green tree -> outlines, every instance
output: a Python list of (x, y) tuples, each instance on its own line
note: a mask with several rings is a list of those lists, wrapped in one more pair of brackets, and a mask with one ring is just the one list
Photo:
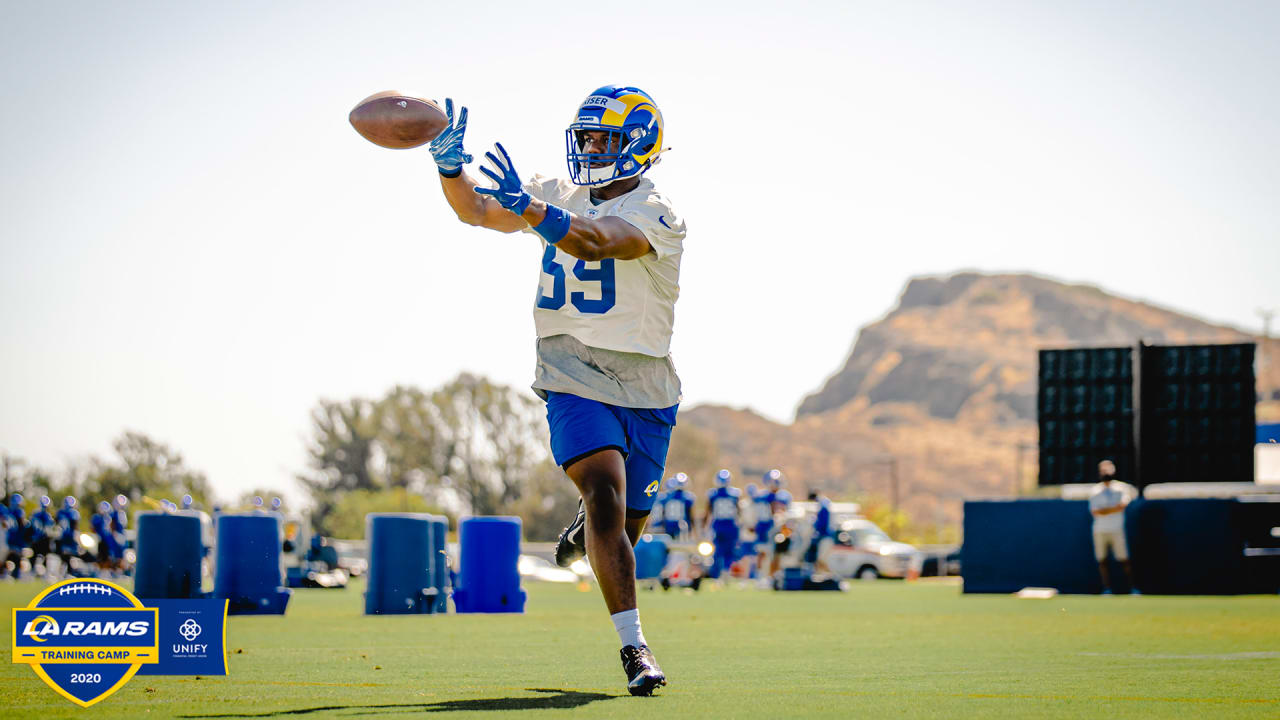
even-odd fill
[(532, 541), (555, 541), (562, 529), (573, 519), (576, 513), (579, 494), (573, 483), (552, 460), (546, 459), (531, 469), (521, 498), (507, 507), (505, 513), (521, 517), (524, 539)]
[(546, 425), (539, 404), (520, 391), (465, 373), (430, 393), (411, 386), (396, 386), (377, 402), (357, 398), (344, 402), (322, 401), (313, 412), (308, 474), (298, 477), (314, 499), (313, 525), (325, 532), (332, 532), (343, 497), (350, 492), (398, 489), (423, 496), (434, 505), (449, 506), (463, 505), (479, 516), (499, 513), (520, 498), (532, 470), (546, 458)]
[(464, 373), (432, 395), (433, 403), (439, 408), (444, 426), (443, 438), (444, 460), (442, 486), (456, 491), (476, 515), (496, 515), (508, 504), (520, 498), (522, 488), (533, 467), (547, 456), (545, 439), (548, 433), (539, 405), (526, 395), (513, 389)]
[(92, 468), (83, 482), (82, 494), (100, 500), (113, 498), (119, 493), (135, 501), (147, 497), (156, 500), (168, 498), (176, 503), (183, 494), (190, 494), (195, 502), (207, 506), (212, 498), (210, 487), (204, 473), (187, 467), (180, 453), (142, 433), (127, 431), (112, 444), (118, 458), (107, 463), (95, 458), (91, 460)]
[(25, 468), (27, 464), (23, 458), (11, 455), (7, 452), (0, 452), (0, 479), (3, 483), (3, 493), (2, 502), (7, 504), (12, 493), (17, 492), (21, 493), (27, 490)]
[[(284, 499), (285, 494), (277, 490), (260, 487), (255, 487), (250, 490), (241, 493), (235, 502), (223, 508), (227, 511), (238, 511), (255, 509), (254, 499), (260, 497), (263, 501), (263, 508), (270, 510), (273, 499), (278, 498)], [(281, 510), (286, 513), (290, 511), (286, 504)]]
[[(367, 514), (375, 512), (398, 512), (431, 513), (437, 515), (448, 516), (443, 510), (429, 503), (420, 495), (409, 492), (402, 488), (380, 490), (357, 490), (344, 493), (334, 506), (334, 511), (328, 519), (324, 533), (333, 537), (348, 539), (358, 539), (365, 538), (365, 523)], [(450, 525), (454, 522), (450, 517)]]
[(354, 398), (345, 402), (320, 400), (318, 406), (311, 411), (312, 431), (307, 448), (310, 470), (309, 474), (297, 476), (297, 480), (310, 493), (313, 504), (313, 520), (319, 528), (334, 511), (335, 505), (342, 493), (357, 490), (373, 490), (382, 487), (382, 481), (375, 475), (372, 464), (379, 427), (378, 405), (363, 398)]
[(385, 465), (386, 485), (403, 489), (426, 494), (439, 485), (441, 477), (447, 474), (448, 461), (446, 437), (448, 430), (435, 396), (415, 387), (396, 385), (378, 404), (378, 416), (379, 426), (376, 437)]

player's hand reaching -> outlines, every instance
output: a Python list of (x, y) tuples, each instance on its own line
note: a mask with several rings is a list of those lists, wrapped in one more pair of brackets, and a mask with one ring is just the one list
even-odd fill
[(467, 123), (468, 109), (463, 105), (455, 119), (453, 102), (451, 98), (446, 98), (445, 107), (448, 124), (445, 128), (430, 144), (429, 148), (441, 173), (454, 178), (460, 172), (461, 166), (472, 161), (473, 157), (464, 151), (462, 145)]
[(532, 199), (524, 190), (518, 175), (508, 154), (500, 143), (495, 143), (495, 149), (501, 156), (501, 160), (491, 152), (485, 152), (485, 158), (494, 166), (494, 170), (481, 165), (480, 171), (496, 183), (496, 188), (475, 187), (474, 192), (494, 197), (502, 207), (518, 215), (522, 215)]

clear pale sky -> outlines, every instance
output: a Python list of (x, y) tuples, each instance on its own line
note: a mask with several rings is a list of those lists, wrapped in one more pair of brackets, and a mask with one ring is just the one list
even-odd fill
[(671, 153), (649, 174), (689, 224), (673, 350), (687, 404), (722, 402), (788, 421), (800, 399), (841, 365), (858, 330), (890, 309), (908, 277), (967, 269), (1033, 272), (1083, 282), (1256, 332), (1258, 307), (1280, 307), (1280, 2), (1207, 2), (443, 3), (441, 2), (3, 3), (0, 21), (0, 448), (52, 469), (90, 453), (108, 456), (110, 440), (128, 427), (177, 447), (228, 498), (254, 485), (285, 487), (303, 464), (309, 411), (319, 397), (377, 396), (397, 382), (434, 387), (466, 369), (521, 388), (531, 382), (539, 247), (527, 235), (505, 236), (460, 225), (442, 200), (428, 152), (381, 150), (358, 137), (345, 119), (356, 101), (384, 88), (462, 102), (472, 109), (466, 147), (475, 154), (501, 139), (523, 175), (564, 173), (563, 130), (586, 92), (606, 83), (637, 84), (664, 110)]

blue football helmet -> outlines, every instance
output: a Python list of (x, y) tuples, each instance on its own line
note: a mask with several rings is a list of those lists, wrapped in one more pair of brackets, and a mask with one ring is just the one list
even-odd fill
[(99, 503), (98, 508), (98, 512), (105, 514), (109, 514), (111, 511), (111, 505), (108, 501), (104, 500)]
[(40, 507), (43, 509), (49, 507), (52, 501), (50, 497), (46, 495), (42, 495), (40, 499)]
[(716, 487), (725, 487), (729, 485), (731, 478), (731, 474), (729, 470), (725, 469), (721, 469), (717, 474), (715, 482)]
[(18, 507), (25, 501), (22, 495), (18, 493), (13, 493), (10, 499), (10, 507)]
[(74, 508), (78, 502), (74, 496), (66, 496), (63, 503), (64, 507), (68, 509)]
[(122, 508), (126, 507), (128, 504), (128, 498), (122, 494), (118, 494), (115, 499), (115, 503), (117, 507)]
[(763, 475), (763, 480), (766, 486), (774, 488), (775, 490), (782, 485), (782, 475), (780, 471), (776, 469), (772, 469)]
[[(663, 121), (659, 109), (648, 94), (635, 87), (610, 85), (596, 89), (580, 104), (566, 133), (567, 162), (571, 181), (580, 186), (604, 186), (621, 179), (639, 176), (654, 164), (663, 150)], [(585, 133), (590, 131), (606, 132), (607, 144), (603, 152), (587, 152)]]
[(759, 494), (759, 490), (754, 483), (748, 483), (745, 489), (748, 497), (755, 499)]

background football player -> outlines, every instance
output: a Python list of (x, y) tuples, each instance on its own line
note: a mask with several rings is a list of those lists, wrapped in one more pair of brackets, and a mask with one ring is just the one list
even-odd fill
[(684, 473), (678, 473), (669, 479), (670, 489), (662, 501), (662, 530), (675, 540), (682, 541), (687, 539), (690, 530), (693, 526), (693, 509), (696, 502), (694, 495), (687, 490), (688, 476)]
[(30, 525), (31, 546), (33, 551), (32, 564), (33, 572), (47, 576), (50, 572), (49, 564), (50, 558), (55, 552), (54, 542), (57, 531), (57, 527), (55, 519), (48, 509), (52, 501), (47, 495), (42, 495), (39, 501), (39, 509), (32, 514)]
[(468, 110), (463, 106), (455, 118), (452, 100), (446, 100), (447, 127), (430, 145), (445, 197), (461, 221), (506, 233), (522, 231), (539, 236), (543, 249), (534, 313), (537, 337), (534, 391), (546, 401), (553, 457), (577, 486), (582, 498), (579, 515), (562, 536), (570, 550), (556, 555), (565, 564), (587, 552), (622, 645), (621, 654), (631, 694), (646, 695), (667, 682), (643, 637), (636, 602), (633, 546), (640, 536), (660, 485), (681, 388), (669, 353), (685, 228), (682, 220), (644, 175), (663, 151), (663, 118), (651, 97), (635, 87), (605, 86), (590, 93), (577, 109), (565, 135), (569, 180), (534, 177), (522, 182), (508, 153), (500, 143), (486, 157), (492, 166), (480, 168), (494, 187), (481, 187), (462, 168), (472, 157), (462, 149)]
[(775, 493), (781, 486), (781, 472), (774, 468), (763, 475), (763, 486), (751, 499), (753, 514), (756, 556), (756, 571), (761, 580), (767, 582), (773, 547)]
[(78, 530), (80, 515), (76, 507), (77, 501), (74, 496), (65, 496), (62, 507), (57, 512), (56, 519), (59, 534), (57, 546), (57, 552), (62, 561), (61, 570), (64, 577), (70, 575), (72, 568), (71, 559), (80, 557)]
[(7, 548), (5, 565), (11, 565), (10, 577), (20, 580), (25, 550), (27, 546), (29, 537), (25, 511), (23, 504), (24, 500), (21, 494), (14, 492), (10, 499), (5, 518), (5, 528)]
[(713, 489), (709, 491), (707, 498), (707, 510), (704, 517), (711, 536), (713, 548), (713, 560), (708, 576), (714, 579), (720, 578), (722, 573), (727, 571), (736, 558), (738, 544), (740, 537), (739, 519), (740, 489), (730, 486), (731, 474), (729, 470), (723, 469), (718, 472)]

